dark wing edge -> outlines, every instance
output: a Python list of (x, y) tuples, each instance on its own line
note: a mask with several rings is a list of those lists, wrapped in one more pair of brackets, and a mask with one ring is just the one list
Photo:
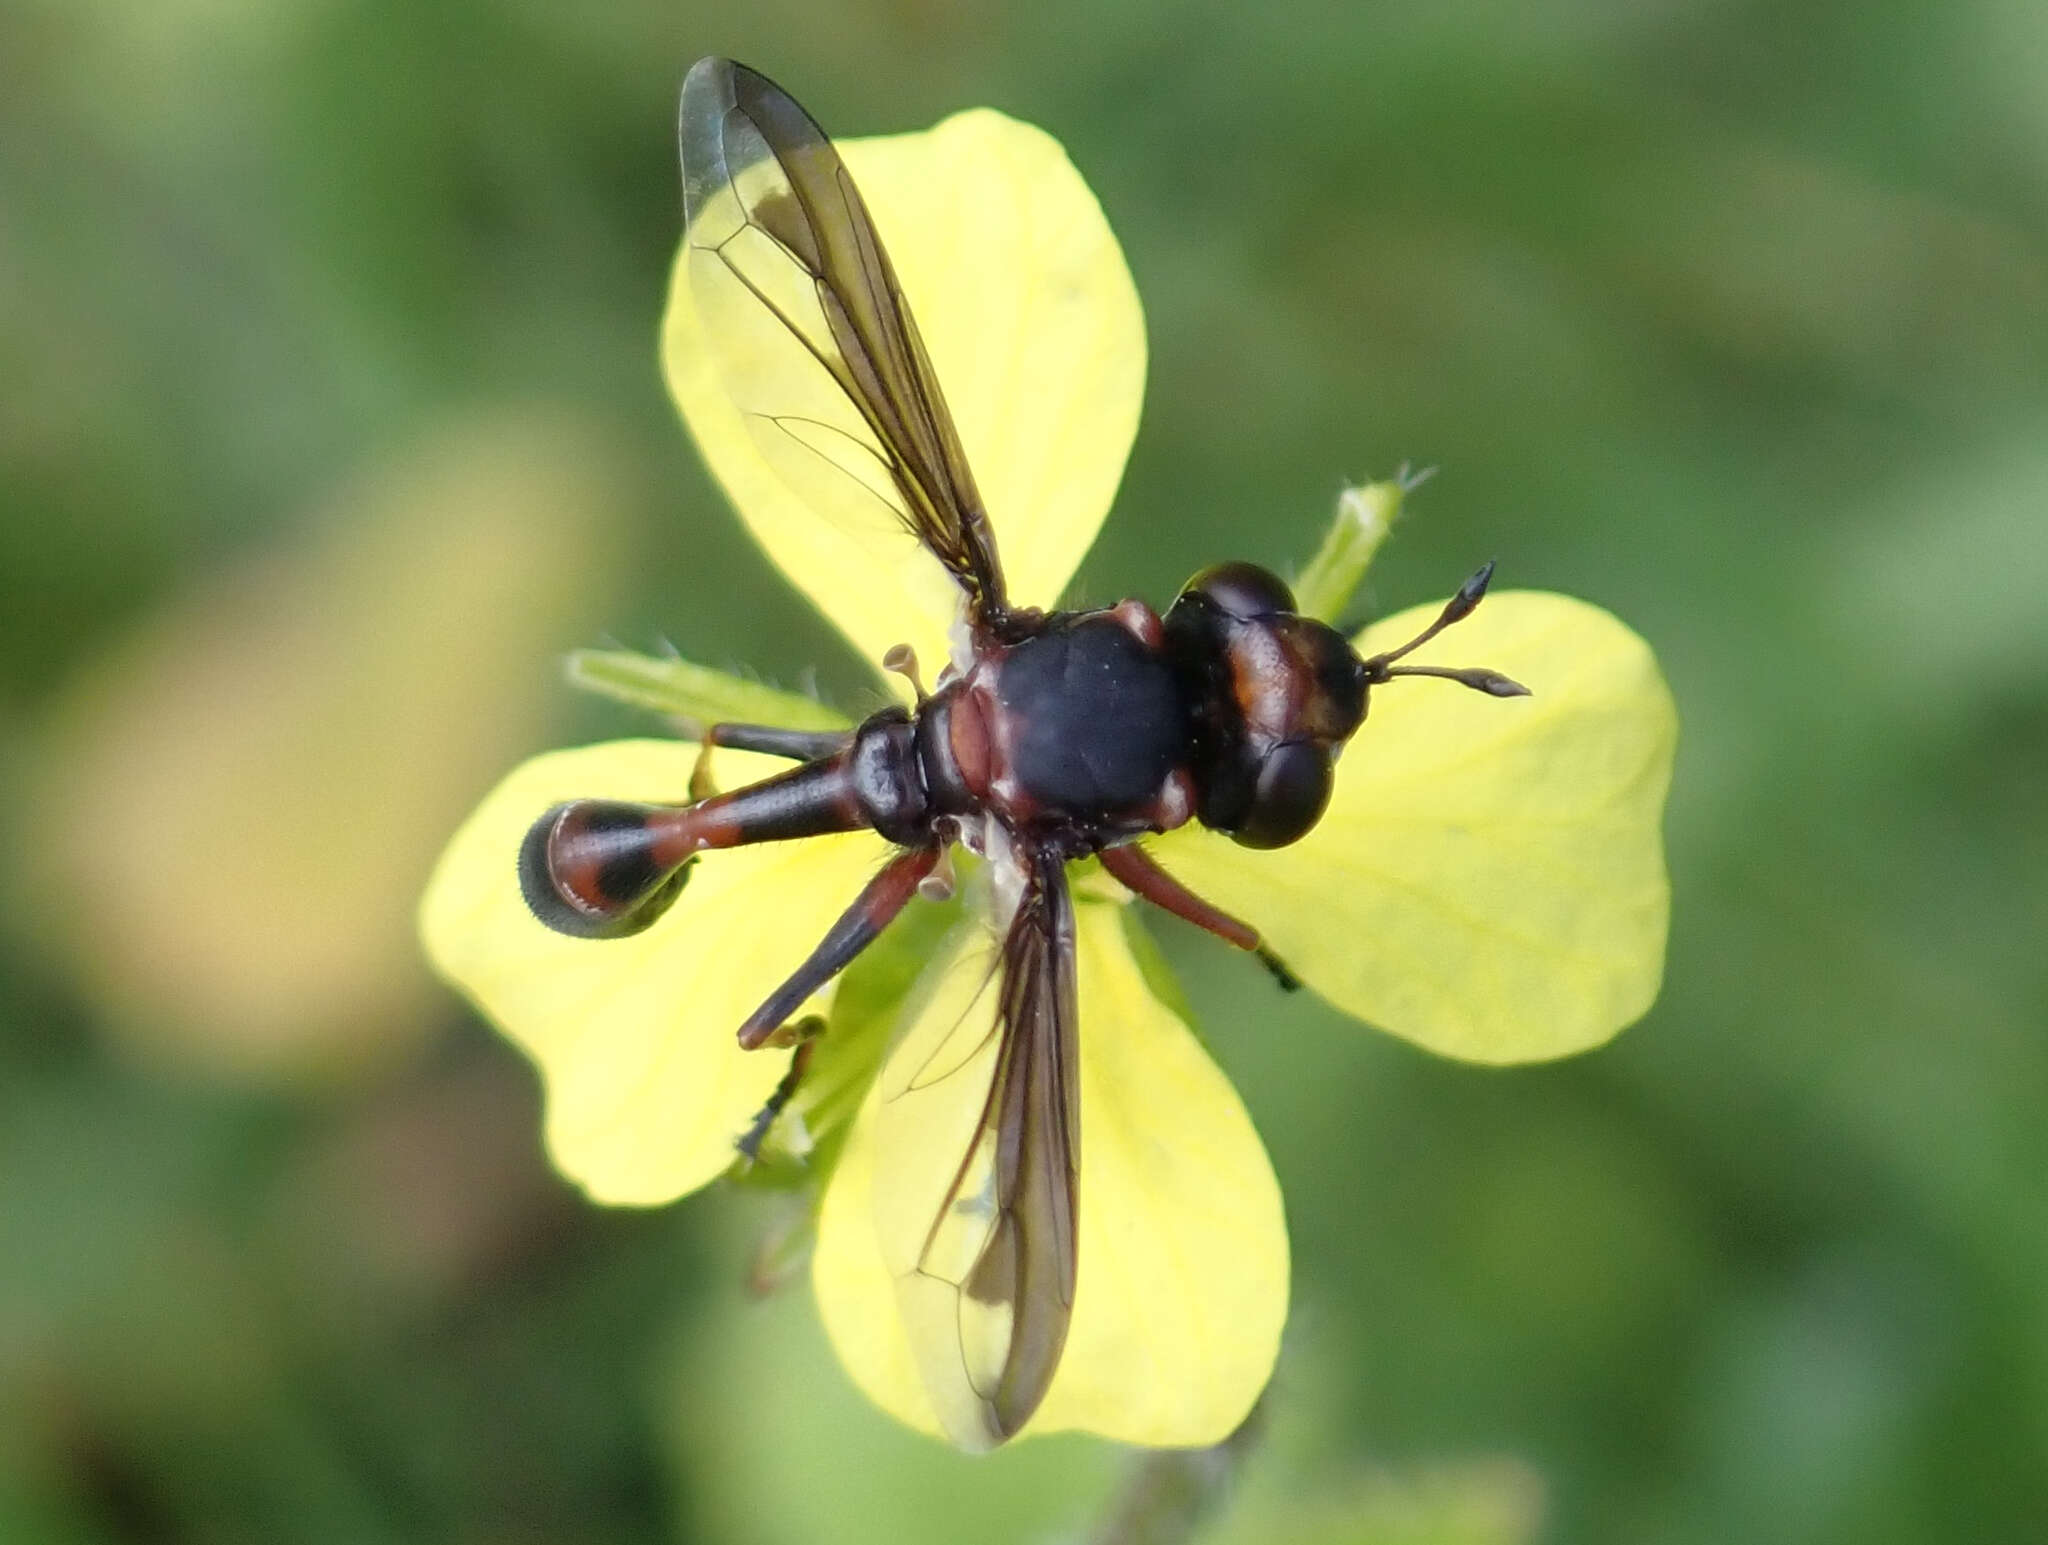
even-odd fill
[(997, 1444), (1016, 1434), (1037, 1410), (1057, 1370), (1070, 1326), (1076, 1277), (1079, 1147), (1078, 1036), (1074, 917), (1063, 860), (1056, 853), (1019, 849), (1026, 868), (1024, 892), (1001, 947), (995, 1029), (1001, 1041), (981, 1120), (933, 1225), (934, 1236), (948, 1213), (972, 1199), (962, 1196), (976, 1153), (994, 1143), (994, 1215), (986, 1245), (959, 1287), (963, 1367), (974, 1369), (977, 1317), (1008, 1311), (1008, 1350), (992, 1383), (974, 1382), (988, 1440)]
[[(993, 533), (928, 355), (888, 257), (853, 180), (826, 134), (794, 99), (761, 74), (726, 58), (705, 58), (690, 69), (680, 96), (678, 132), (683, 172), (686, 241), (726, 258), (720, 244), (695, 241), (699, 213), (717, 195), (730, 189), (748, 224), (777, 244), (813, 281), (833, 335), (831, 350), (808, 338), (757, 289), (756, 296), (830, 375), (874, 433), (886, 456), (886, 471), (902, 499), (901, 515), (913, 535), (949, 571), (968, 596), (970, 621), (999, 627), (1009, 608)], [(749, 204), (741, 193), (741, 176), (764, 155), (773, 155), (795, 199), (763, 198)]]

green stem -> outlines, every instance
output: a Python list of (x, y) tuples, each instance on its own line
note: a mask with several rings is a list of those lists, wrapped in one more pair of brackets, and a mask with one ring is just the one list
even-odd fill
[(1214, 1518), (1230, 1495), (1239, 1472), (1265, 1431), (1263, 1395), (1242, 1424), (1221, 1442), (1208, 1448), (1152, 1450), (1136, 1455), (1123, 1484), (1089, 1538), (1091, 1545), (1184, 1545)]

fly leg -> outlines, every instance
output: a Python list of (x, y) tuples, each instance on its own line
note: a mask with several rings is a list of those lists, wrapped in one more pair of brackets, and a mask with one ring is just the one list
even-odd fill
[(715, 723), (704, 727), (699, 736), (700, 750), (689, 779), (688, 792), (692, 801), (707, 799), (714, 792), (710, 776), (711, 749), (716, 745), (808, 762), (833, 756), (845, 748), (852, 738), (852, 731), (809, 731), (742, 723)]
[(893, 922), (938, 864), (942, 848), (909, 849), (889, 861), (836, 923), (816, 949), (741, 1027), (737, 1038), (746, 1050), (769, 1046), (795, 1046), (789, 1069), (735, 1146), (746, 1161), (756, 1162), (767, 1133), (793, 1096), (808, 1065), (816, 1038), (825, 1029), (825, 1020), (815, 1015), (791, 1022), (787, 1016), (849, 963)]
[(1257, 929), (1201, 899), (1160, 867), (1134, 844), (1102, 850), (1099, 856), (1104, 868), (1134, 894), (1239, 948), (1255, 954), (1283, 990), (1298, 991), (1302, 983), (1262, 941)]
[(892, 859), (877, 873), (808, 958), (740, 1027), (737, 1040), (746, 1050), (780, 1042), (787, 1033), (784, 1021), (810, 996), (842, 970), (897, 917), (938, 863), (941, 848), (933, 846), (906, 850)]
[(792, 1027), (800, 1036), (787, 1071), (734, 1146), (748, 1165), (758, 1162), (760, 1149), (770, 1129), (794, 1095), (807, 1069), (813, 1050), (815, 1037), (823, 1028), (823, 1021), (813, 1016)]

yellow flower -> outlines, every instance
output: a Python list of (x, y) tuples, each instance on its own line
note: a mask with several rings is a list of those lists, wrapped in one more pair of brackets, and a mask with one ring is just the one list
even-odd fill
[[(1604, 611), (1557, 595), (1499, 593), (1455, 630), (1458, 657), (1484, 660), (1535, 689), (1512, 704), (1418, 683), (1381, 695), (1342, 762), (1330, 810), (1304, 841), (1255, 852), (1191, 825), (1147, 845), (1163, 864), (1213, 903), (1252, 922), (1309, 988), (1356, 1017), (1450, 1056), (1495, 1063), (1555, 1057), (1601, 1043), (1648, 1008), (1660, 980), (1668, 898), (1658, 826), (1676, 732), (1672, 706), (1647, 647)], [(665, 917), (638, 936), (594, 942), (550, 933), (522, 903), (512, 858), (537, 813), (564, 799), (681, 800), (697, 751), (686, 741), (627, 741), (543, 755), (510, 774), (455, 836), (422, 902), (422, 937), (438, 969), (534, 1058), (546, 1086), (548, 1147), (560, 1169), (605, 1203), (659, 1204), (730, 1168), (736, 1141), (788, 1068), (785, 1055), (737, 1048), (734, 1029), (803, 958), (893, 849), (867, 832), (709, 853)], [(1028, 1433), (1080, 1428), (1138, 1444), (1218, 1442), (1243, 1419), (1270, 1375), (1287, 1309), (1288, 1251), (1279, 1188), (1246, 1111), (1175, 1005), (1122, 893), (1093, 877), (1076, 886), (1080, 1120), (1078, 1276), (1066, 1351)], [(839, 146), (894, 261), (992, 517), (1015, 601), (1051, 606), (1107, 513), (1137, 424), (1146, 352), (1136, 291), (1099, 207), (1055, 141), (996, 112), (975, 110), (918, 133)], [(808, 1007), (829, 1017), (817, 1060), (829, 1070), (784, 1113), (822, 1143), (813, 1287), (834, 1345), (860, 1387), (901, 1420), (975, 1448), (995, 1440), (970, 1396), (920, 1354), (920, 1320), (951, 1309), (922, 1303), (904, 1264), (962, 1158), (964, 1106), (919, 1078), (942, 1041), (968, 1058), (992, 1007), (973, 1000), (988, 961), (989, 925), (970, 906), (947, 929), (913, 990), (852, 1013), (826, 987)], [(822, 517), (765, 462), (702, 335), (686, 262), (679, 261), (662, 339), (669, 384), (704, 455), (758, 542), (868, 660), (906, 642), (928, 661), (945, 660), (959, 592), (937, 563), (898, 530), (854, 534)], [(588, 668), (643, 674), (704, 717), (835, 723), (819, 706), (692, 667), (609, 660)], [(1367, 628), (1357, 646), (1368, 655), (1420, 630), (1430, 607)], [(728, 788), (784, 765), (720, 750), (718, 780)], [(930, 1118), (876, 1122), (885, 1100)]]

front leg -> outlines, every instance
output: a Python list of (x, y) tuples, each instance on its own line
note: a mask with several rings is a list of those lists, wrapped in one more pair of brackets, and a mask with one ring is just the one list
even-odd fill
[(1277, 955), (1264, 945), (1256, 928), (1205, 901), (1167, 873), (1134, 844), (1102, 850), (1099, 856), (1104, 868), (1134, 894), (1241, 949), (1254, 953), (1284, 991), (1297, 991), (1302, 984)]

